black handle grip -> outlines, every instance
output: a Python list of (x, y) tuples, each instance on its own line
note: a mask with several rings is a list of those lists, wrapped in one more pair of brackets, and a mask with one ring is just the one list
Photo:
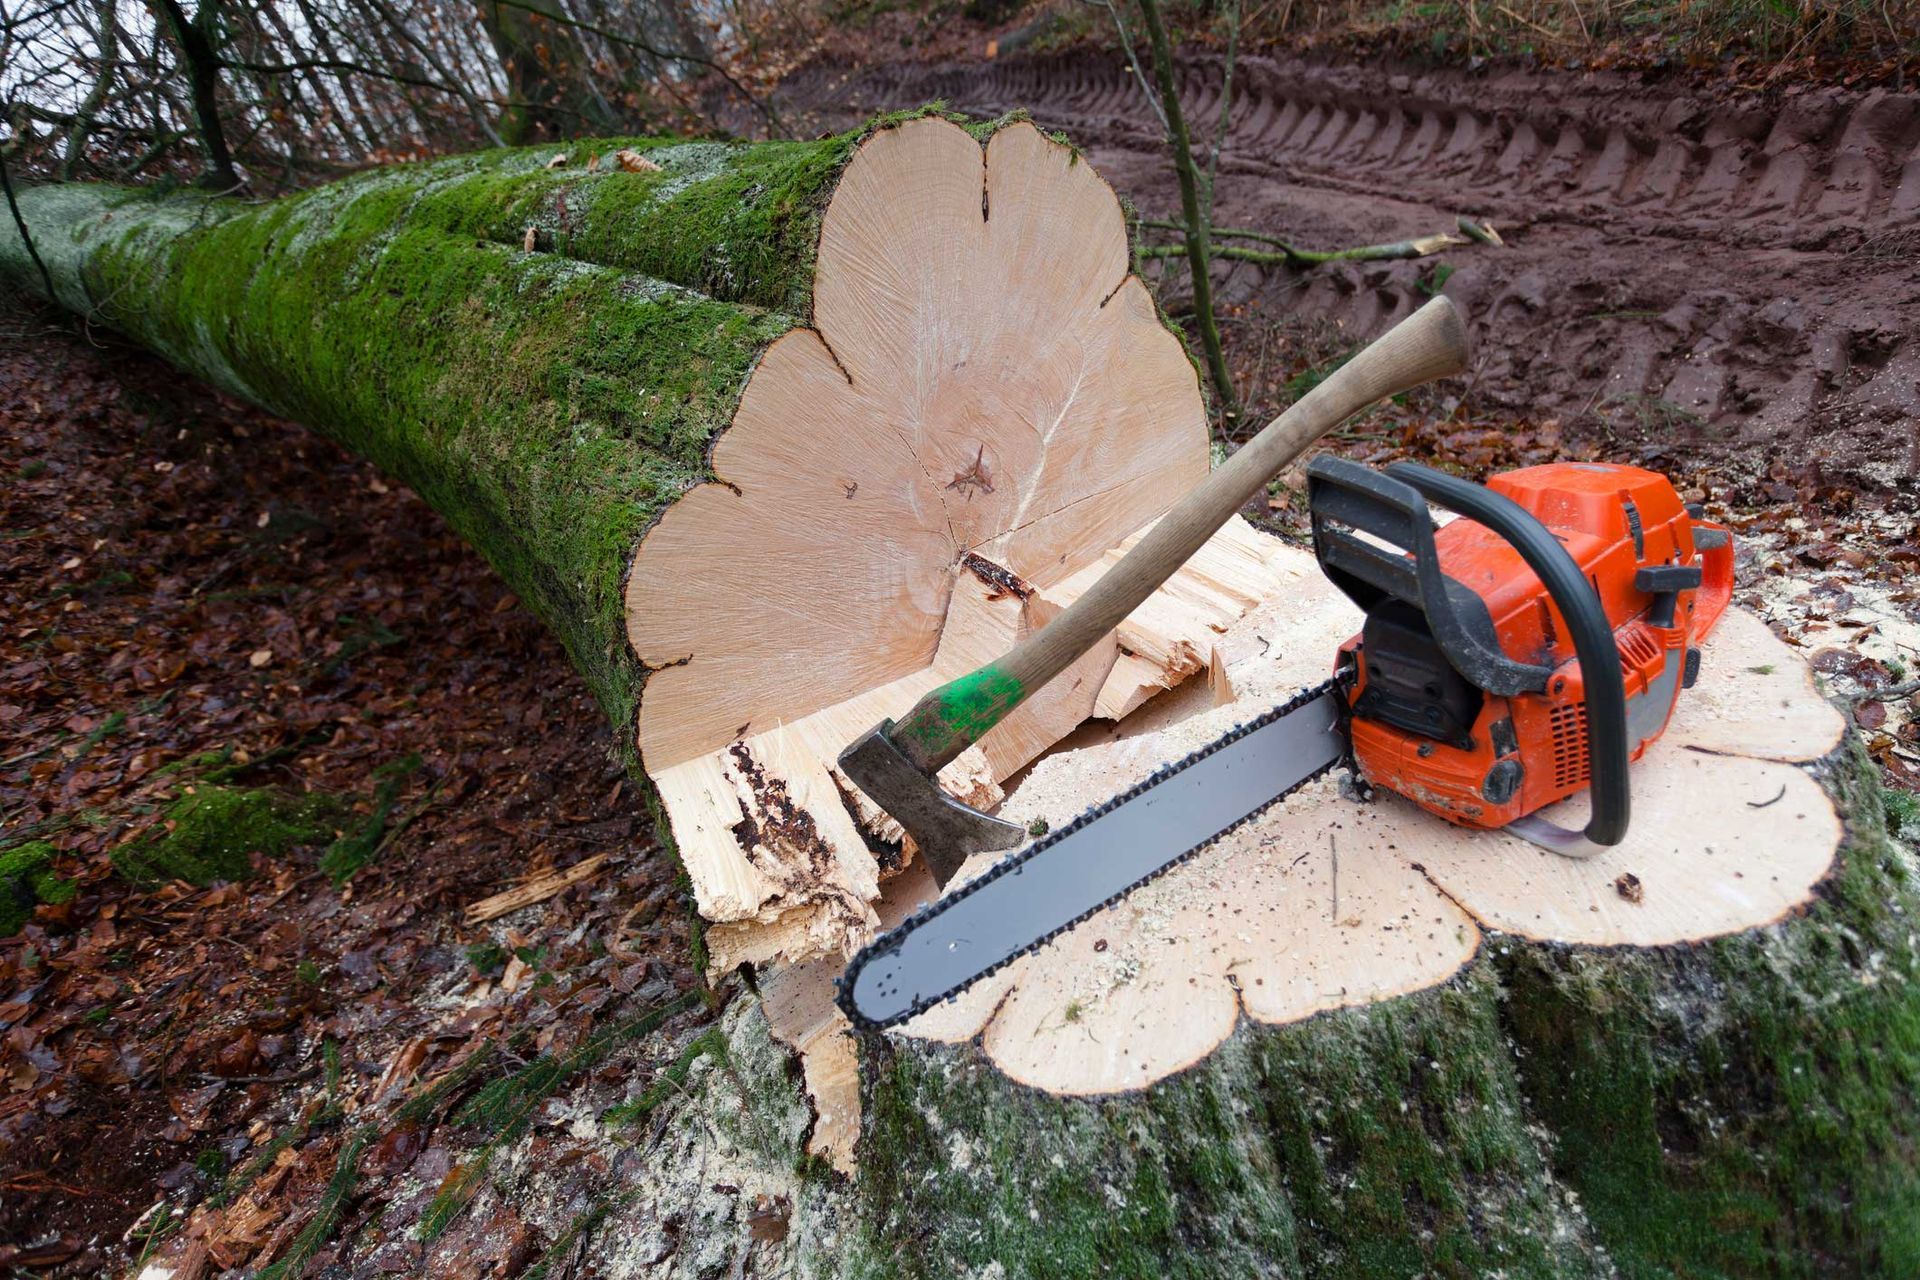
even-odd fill
[[(1551, 669), (1518, 661), (1501, 651), (1483, 600), (1441, 573), (1427, 503), (1437, 503), (1485, 527), (1511, 544), (1542, 582), (1566, 623), (1584, 678), (1592, 814), (1583, 835), (1594, 845), (1616, 845), (1626, 834), (1631, 814), (1625, 689), (1617, 647), (1600, 598), (1565, 548), (1535, 516), (1502, 494), (1418, 464), (1397, 462), (1381, 473), (1347, 460), (1321, 457), (1308, 466), (1316, 554), (1331, 578), (1364, 609), (1386, 596), (1420, 607), (1438, 644), (1461, 675), (1483, 690), (1501, 695), (1546, 690)], [(1407, 551), (1411, 563), (1334, 526), (1362, 530)]]
[(1535, 516), (1508, 498), (1487, 488), (1415, 463), (1397, 463), (1387, 467), (1387, 474), (1410, 485), (1431, 502), (1436, 502), (1498, 534), (1515, 549), (1539, 577), (1565, 621), (1582, 669), (1590, 767), (1591, 816), (1583, 834), (1590, 843), (1605, 846), (1619, 843), (1627, 832), (1631, 814), (1628, 732), (1624, 683), (1618, 650), (1600, 597), (1562, 544)]

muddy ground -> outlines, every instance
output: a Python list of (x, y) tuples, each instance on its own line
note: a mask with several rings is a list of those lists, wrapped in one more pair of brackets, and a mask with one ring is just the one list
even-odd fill
[[(49, 839), (65, 882), (0, 953), (0, 1269), (37, 1274), (112, 1275), (148, 1253), (176, 1280), (276, 1262), (293, 1274), (594, 1274), (622, 1268), (779, 1274), (785, 1209), (743, 1177), (704, 1170), (645, 1239), (597, 1239), (593, 1207), (662, 1176), (657, 1113), (710, 1065), (695, 1052), (714, 1013), (694, 971), (692, 922), (598, 718), (555, 643), (422, 503), (320, 440), (186, 383), (153, 358), (39, 313), (0, 317), (5, 542), (0, 544), (0, 844)], [(1741, 597), (1814, 655), (1896, 785), (1920, 782), (1913, 681), (1920, 668), (1920, 152), (1920, 99), (1883, 92), (1508, 70), (1479, 73), (1253, 58), (1243, 64), (1219, 180), (1219, 218), (1325, 248), (1447, 229), (1462, 212), (1489, 219), (1509, 242), (1416, 262), (1285, 270), (1222, 264), (1229, 355), (1256, 419), (1278, 408), (1360, 341), (1441, 288), (1469, 307), (1479, 347), (1472, 377), (1343, 430), (1334, 447), (1367, 460), (1417, 455), (1472, 473), (1557, 457), (1606, 457), (1658, 465), (1743, 532)], [(1142, 96), (1112, 54), (1084, 52), (1039, 59), (802, 70), (782, 91), (787, 110), (817, 128), (935, 97), (980, 115), (1020, 107), (1067, 131), (1145, 215), (1170, 215), (1176, 188)], [(113, 851), (181, 825), (176, 804), (210, 789), (328, 798), (326, 818), (236, 879), (139, 885), (114, 870)], [(577, 884), (496, 921), (471, 922), (466, 909), (495, 891), (603, 856)], [(677, 1260), (677, 1213), (735, 1222), (739, 1249), (727, 1257)], [(1197, 59), (1182, 74), (1196, 119), (1217, 111), (1218, 62)], [(338, 842), (370, 832), (361, 869), (339, 879)], [(1282, 489), (1268, 518), (1297, 531), (1297, 503)], [(1167, 271), (1161, 296), (1177, 313), (1185, 286)]]
[[(1218, 176), (1216, 222), (1275, 234), (1306, 248), (1338, 248), (1451, 230), (1461, 213), (1491, 221), (1509, 245), (1414, 262), (1330, 265), (1308, 273), (1235, 262), (1219, 266), (1220, 293), (1241, 330), (1310, 320), (1371, 337), (1439, 287), (1467, 307), (1479, 342), (1466, 411), (1560, 421), (1635, 457), (1665, 463), (1706, 458), (1751, 486), (1778, 460), (1878, 494), (1920, 498), (1920, 94), (1796, 85), (1749, 89), (1700, 78), (1648, 77), (1622, 72), (1431, 70), (1379, 60), (1365, 65), (1256, 57), (1240, 60)], [(1118, 53), (1088, 50), (1049, 57), (843, 70), (818, 65), (785, 87), (792, 106), (829, 125), (934, 99), (979, 116), (1023, 108), (1067, 133), (1148, 219), (1177, 216), (1178, 191), (1150, 104)], [(1182, 65), (1182, 98), (1196, 132), (1211, 131), (1220, 114), (1223, 64), (1213, 57)]]

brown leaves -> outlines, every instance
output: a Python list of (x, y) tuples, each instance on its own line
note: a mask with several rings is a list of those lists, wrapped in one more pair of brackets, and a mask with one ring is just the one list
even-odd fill
[[(39, 835), (60, 850), (52, 869), (77, 884), (71, 902), (39, 908), (19, 936), (0, 939), (0, 1133), (11, 1166), (36, 1178), (0, 1189), (0, 1238), (114, 1242), (166, 1190), (172, 1204), (198, 1204), (165, 1261), (177, 1274), (262, 1265), (304, 1226), (331, 1170), (339, 1128), (301, 1129), (328, 1104), (326, 1050), (338, 1057), (337, 1097), (356, 1116), (383, 1123), (400, 1100), (519, 1030), (529, 1051), (568, 1048), (670, 977), (688, 985), (686, 919), (668, 896), (670, 869), (643, 855), (648, 828), (608, 758), (609, 732), (554, 642), (481, 561), (411, 495), (315, 437), (190, 384), (155, 359), (53, 333), (28, 336), (0, 369), (0, 424), (17, 449), (0, 463), (0, 585), (8, 645), (0, 670), (0, 809), (7, 841)], [(164, 807), (190, 787), (310, 789), (369, 809), (376, 769), (418, 751), (425, 759), (397, 797), (396, 815), (412, 813), (438, 781), (442, 790), (344, 896), (316, 869), (317, 849), (298, 850), (229, 885), (132, 887), (112, 871), (111, 850), (164, 825)], [(466, 955), (496, 935), (459, 919), (464, 904), (522, 881), (539, 851), (572, 890), (518, 909), (514, 990), (500, 987), (505, 954), (475, 978)], [(216, 1213), (204, 1199), (278, 1137), (293, 1143), (253, 1188)], [(597, 942), (656, 889), (665, 903), (617, 960)], [(379, 1150), (397, 1166), (422, 1140), (402, 1135)], [(119, 1272), (129, 1258), (95, 1251), (84, 1272)]]
[(616, 171), (632, 173), (663, 171), (663, 167), (640, 152), (632, 148), (622, 148), (604, 156), (596, 155), (590, 158), (587, 168), (590, 173), (600, 171), (604, 160), (606, 166)]
[(631, 148), (624, 148), (612, 153), (610, 161), (622, 172), (662, 172), (662, 166)]

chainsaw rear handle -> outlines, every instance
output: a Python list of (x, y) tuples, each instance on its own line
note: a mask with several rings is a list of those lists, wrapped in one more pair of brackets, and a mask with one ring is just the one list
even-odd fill
[[(1567, 626), (1583, 675), (1590, 769), (1591, 815), (1583, 836), (1593, 846), (1617, 845), (1625, 836), (1631, 816), (1626, 699), (1619, 654), (1601, 599), (1562, 544), (1536, 517), (1504, 495), (1416, 463), (1395, 463), (1382, 473), (1343, 459), (1320, 457), (1308, 466), (1315, 551), (1330, 579), (1366, 610), (1387, 596), (1419, 607), (1448, 662), (1477, 688), (1499, 695), (1546, 691), (1553, 669), (1513, 659), (1500, 648), (1490, 615), (1478, 594), (1441, 573), (1428, 503), (1438, 503), (1506, 540), (1537, 574)], [(1406, 552), (1396, 555), (1356, 535), (1366, 533)]]

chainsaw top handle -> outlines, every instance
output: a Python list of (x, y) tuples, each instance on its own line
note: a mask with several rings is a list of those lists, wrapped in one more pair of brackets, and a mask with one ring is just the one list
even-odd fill
[[(1594, 845), (1614, 845), (1624, 838), (1630, 821), (1629, 744), (1624, 681), (1612, 629), (1598, 594), (1561, 542), (1532, 514), (1503, 494), (1416, 463), (1394, 463), (1383, 472), (1343, 459), (1321, 456), (1308, 466), (1311, 518), (1316, 553), (1329, 578), (1366, 611), (1389, 597), (1419, 607), (1446, 660), (1473, 686), (1500, 696), (1547, 690), (1552, 668), (1518, 660), (1502, 651), (1485, 604), (1475, 592), (1442, 574), (1428, 502), (1443, 506), (1493, 532), (1510, 544), (1539, 578), (1564, 621), (1581, 667), (1588, 734), (1591, 815), (1583, 836)], [(1391, 545), (1398, 553), (1359, 537), (1361, 532)]]

